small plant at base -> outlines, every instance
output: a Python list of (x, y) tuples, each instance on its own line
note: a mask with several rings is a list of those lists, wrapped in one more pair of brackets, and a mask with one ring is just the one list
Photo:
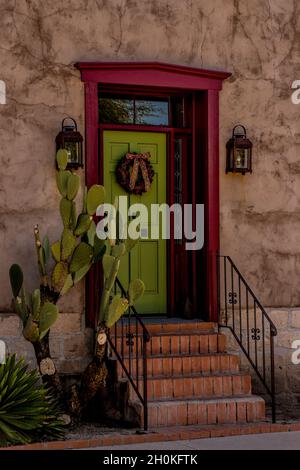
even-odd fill
[(61, 410), (58, 402), (51, 394), (44, 385), (38, 384), (39, 380), (39, 375), (36, 370), (28, 371), (28, 366), (25, 364), (24, 359), (16, 360), (16, 356), (14, 355), (7, 358), (6, 363), (0, 365), (0, 445), (13, 444), (24, 444), (47, 437), (49, 439), (57, 439), (63, 437), (64, 433), (64, 422), (61, 416)]

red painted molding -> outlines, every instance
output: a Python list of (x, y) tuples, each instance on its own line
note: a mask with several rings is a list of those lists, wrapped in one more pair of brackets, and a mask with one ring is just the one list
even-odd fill
[(215, 70), (198, 68), (180, 65), (178, 64), (171, 64), (160, 62), (79, 62), (74, 66), (81, 70), (91, 70), (108, 69), (113, 70), (128, 69), (132, 70), (141, 69), (152, 69), (163, 70), (172, 72), (181, 73), (185, 75), (193, 75), (210, 78), (215, 78), (221, 80), (223, 80), (231, 76), (231, 73), (225, 71), (221, 71)]
[[(204, 197), (205, 211), (205, 274), (203, 278), (206, 293), (204, 311), (208, 313), (208, 320), (217, 321), (217, 282), (216, 257), (219, 247), (219, 103), (218, 99), (223, 80), (230, 77), (230, 73), (222, 71), (212, 70), (155, 62), (80, 62), (74, 65), (81, 71), (81, 77), (85, 84), (86, 151), (86, 180), (88, 186), (102, 182), (101, 163), (99, 152), (100, 143), (99, 138), (98, 107), (98, 84), (105, 86), (132, 88), (144, 87), (157, 92), (184, 90), (196, 92), (200, 90), (201, 100), (194, 103), (194, 122), (199, 121), (197, 125), (195, 123), (193, 130), (195, 136), (193, 144), (193, 157), (195, 161), (205, 159), (205, 164), (200, 167), (204, 174), (205, 193)], [(87, 322), (88, 326), (94, 326), (95, 316), (98, 306), (100, 282), (99, 270), (94, 269), (90, 272), (87, 287)], [(194, 164), (193, 192), (193, 202), (196, 204), (197, 168)], [(195, 253), (192, 259), (193, 272), (199, 272), (202, 268)], [(193, 294), (196, 299), (200, 287), (195, 281), (193, 287)], [(200, 148), (200, 136), (203, 132), (203, 141)]]
[(83, 81), (93, 81), (98, 83), (131, 85), (142, 86), (150, 86), (169, 87), (191, 89), (213, 89), (220, 90), (222, 87), (222, 81), (232, 74), (224, 71), (211, 70), (191, 67), (173, 64), (168, 64), (156, 62), (80, 62), (74, 65), (81, 71), (81, 76)]

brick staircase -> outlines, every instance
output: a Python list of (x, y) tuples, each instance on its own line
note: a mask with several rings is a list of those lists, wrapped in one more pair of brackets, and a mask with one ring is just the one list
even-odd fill
[[(148, 360), (147, 364), (148, 378), (147, 388), (148, 398), (148, 423), (150, 428), (161, 426), (182, 425), (247, 423), (265, 420), (265, 403), (263, 399), (251, 394), (251, 377), (239, 372), (238, 356), (226, 353), (226, 336), (217, 332), (217, 324), (193, 321), (169, 322), (165, 321), (158, 323), (147, 323), (147, 328), (151, 334), (151, 340), (148, 344)], [(143, 407), (131, 385), (129, 389), (128, 416), (136, 415), (141, 426), (143, 425)], [(142, 369), (142, 358), (131, 361), (131, 371), (134, 375), (137, 367), (140, 375)], [(119, 380), (125, 381), (125, 374), (119, 364), (118, 371)], [(139, 385), (142, 391), (143, 381), (139, 380)], [(135, 346), (133, 346), (132, 357), (135, 357)], [(124, 361), (129, 366), (129, 358)]]

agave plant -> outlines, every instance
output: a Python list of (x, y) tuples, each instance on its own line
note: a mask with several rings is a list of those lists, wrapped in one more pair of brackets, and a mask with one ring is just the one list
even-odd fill
[(8, 357), (5, 364), (0, 365), (0, 445), (11, 444), (23, 444), (38, 440), (44, 437), (55, 439), (61, 438), (64, 433), (64, 423), (61, 417), (61, 412), (57, 401), (49, 392), (45, 386), (39, 383), (39, 373), (35, 370), (29, 371), (24, 359), (17, 360), (15, 355)]

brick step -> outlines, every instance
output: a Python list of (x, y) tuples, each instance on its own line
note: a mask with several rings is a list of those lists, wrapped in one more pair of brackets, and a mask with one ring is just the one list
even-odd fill
[[(187, 374), (204, 373), (233, 372), (238, 372), (239, 368), (238, 356), (233, 354), (221, 353), (212, 353), (213, 354), (175, 355), (168, 357), (163, 355), (151, 356), (147, 359), (147, 372), (148, 376), (169, 376)], [(143, 359), (139, 358), (137, 361), (134, 355), (130, 362), (129, 358), (124, 360), (126, 368), (129, 369), (129, 364), (131, 361), (131, 370), (133, 375), (142, 375), (143, 367)], [(126, 376), (119, 362), (117, 360), (118, 376), (121, 377)]]
[[(150, 334), (163, 333), (177, 333), (183, 331), (181, 330), (192, 332), (198, 331), (215, 332), (217, 331), (217, 323), (209, 322), (194, 321), (192, 320), (188, 321), (183, 319), (182, 322), (163, 321), (151, 321), (143, 320), (144, 324), (149, 332)], [(117, 334), (122, 334), (122, 330), (124, 333), (127, 327), (128, 329), (129, 322), (124, 322), (123, 326), (119, 323), (117, 326)], [(135, 322), (134, 318), (131, 322), (131, 327), (132, 331), (135, 331)], [(141, 329), (139, 325), (138, 330), (141, 334)]]
[[(165, 355), (198, 354), (203, 353), (201, 354), (226, 352), (226, 337), (224, 334), (204, 332), (199, 333), (182, 331), (181, 333), (164, 334), (162, 333), (158, 334), (156, 333), (152, 336), (150, 341), (147, 346), (148, 355), (157, 355), (161, 354)], [(129, 355), (129, 345), (127, 343), (126, 338), (117, 337), (117, 350), (121, 351), (123, 346), (123, 351), (124, 355)], [(133, 343), (131, 347), (131, 353), (135, 356), (137, 348), (139, 354), (141, 354), (142, 348), (142, 338), (138, 337)]]
[[(149, 400), (164, 399), (168, 399), (189, 398), (194, 397), (198, 399), (202, 398), (225, 397), (231, 397), (235, 395), (251, 395), (251, 376), (240, 374), (221, 374), (223, 375), (193, 376), (183, 376), (163, 377), (152, 377), (147, 379), (147, 394)], [(130, 387), (130, 395), (131, 399), (136, 399), (136, 394), (132, 387)], [(143, 380), (139, 381), (139, 391), (143, 394)]]
[[(265, 416), (265, 403), (263, 399), (254, 395), (249, 396), (203, 400), (195, 400), (157, 401), (149, 402), (148, 407), (148, 423), (150, 428), (164, 426), (203, 424), (221, 424), (250, 423), (264, 420)], [(143, 409), (142, 404), (138, 401), (131, 401), (130, 405), (137, 415), (140, 423), (143, 427)]]

